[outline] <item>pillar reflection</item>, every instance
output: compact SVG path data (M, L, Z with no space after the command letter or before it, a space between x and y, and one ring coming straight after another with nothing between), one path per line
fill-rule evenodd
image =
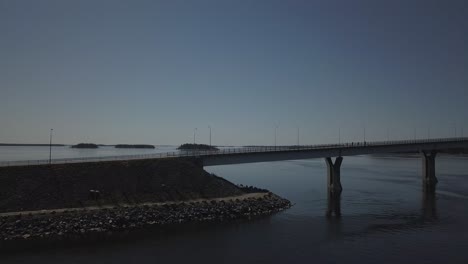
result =
M336 193L337 192L328 191L327 207L326 216L327 220L328 238L333 239L340 238L343 234L342 230L341 209L341 195Z
M330 191L328 191L327 207L327 211L326 214L327 218L332 218L333 216L336 218L341 218L341 195Z
M438 219L437 218L437 214L436 195L436 188L435 186L431 186L423 185L422 196L422 215L423 219L428 220Z

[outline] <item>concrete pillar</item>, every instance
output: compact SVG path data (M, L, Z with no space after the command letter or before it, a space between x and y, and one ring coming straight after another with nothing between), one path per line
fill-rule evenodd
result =
M422 169L423 185L424 191L435 191L435 187L438 181L435 174L435 159L437 152L435 151L423 151L422 154Z
M327 180L328 190L331 194L337 195L341 195L342 189L340 178L340 169L343 158L341 156L336 158L334 164L330 157L325 158L326 164L327 164L328 178Z

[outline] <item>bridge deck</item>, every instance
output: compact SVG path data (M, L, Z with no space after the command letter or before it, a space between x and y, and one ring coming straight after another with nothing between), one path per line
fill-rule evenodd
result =
M468 138L449 138L418 140L384 141L374 142L359 142L336 144L330 144L299 146L284 146L272 147L273 146L231 148L217 151L183 151L142 155L120 156L95 157L64 159L53 159L52 164L79 163L125 160L148 159L170 158L195 157L202 159L205 166L245 163L275 161L284 160L307 159L330 157L388 153L430 151L428 150L437 150L435 151L463 148L468 148ZM0 167L9 166L42 165L49 164L49 160L28 160L22 161L0 162Z
M279 149L268 151L253 151L249 153L242 152L238 153L234 152L229 155L221 155L217 154L211 155L201 155L204 166L245 163L262 162L288 160L309 159L331 157L376 154L430 151L434 150L437 151L464 148L468 148L468 138L458 138L456 139L422 140L410 141L379 142L357 143L359 144L350 143L322 146L316 146L312 148L301 148Z

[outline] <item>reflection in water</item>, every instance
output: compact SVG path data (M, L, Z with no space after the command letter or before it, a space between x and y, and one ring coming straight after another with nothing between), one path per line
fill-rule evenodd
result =
M422 194L422 208L421 212L423 221L424 220L433 220L437 219L436 201L436 197L435 186L428 186L424 185L423 187Z
M341 195L328 191L328 197L327 202L328 200L327 210L326 214L327 218L332 218L333 214L334 214L335 217L339 219L341 216L341 207L340 209L341 201Z
M326 214L328 226L328 235L332 238L338 238L342 236L343 234L341 219L341 195L328 191L327 208Z
M426 187L422 189L421 196L421 202L420 215L408 214L403 211L397 213L393 212L385 217L374 218L368 223L369 225L366 229L358 231L343 233L343 222L341 218L341 196L328 191L328 201L326 213L328 230L328 235L332 238L338 238L344 236L356 236L361 237L372 233L389 232L405 232L417 230L425 227L428 223L433 222L438 219L436 204L436 187Z

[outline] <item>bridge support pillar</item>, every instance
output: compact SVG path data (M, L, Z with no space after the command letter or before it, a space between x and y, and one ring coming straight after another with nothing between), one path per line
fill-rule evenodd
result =
M340 169L343 158L342 156L336 158L334 164L330 157L325 158L325 160L327 165L328 179L327 177L328 192L333 195L340 195L342 191L342 188L340 178Z
M436 151L432 151L428 152L423 150L422 155L422 169L423 185L424 191L435 191L435 187L438 181L435 174L435 158L437 153Z

